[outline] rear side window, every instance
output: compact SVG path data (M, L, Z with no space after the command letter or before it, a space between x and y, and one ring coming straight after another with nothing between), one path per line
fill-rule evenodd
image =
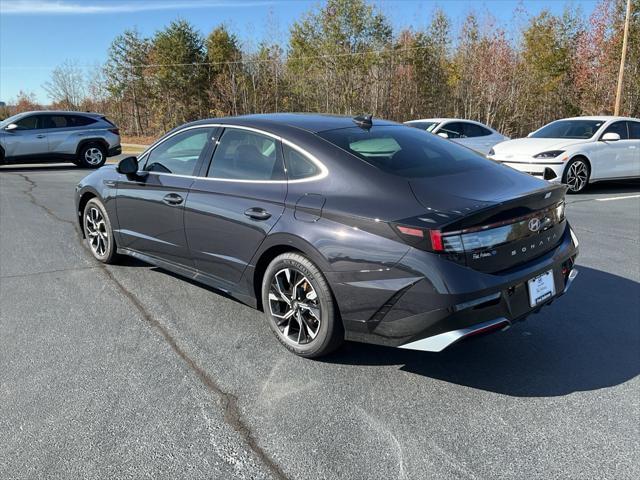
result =
M628 121L630 122L627 122L629 134L629 139L636 139L634 140L640 139L640 122Z
M152 150L147 158L144 170L154 172L193 176L198 160L205 150L208 142L212 135L213 129L209 128L194 128L177 133L161 143Z
M64 128L70 126L67 121L67 117L62 115L43 115L41 119L42 124L41 128L49 129L60 128Z
M318 166L313 163L313 162L300 152L293 148L287 145L283 145L286 166L287 176L288 180L297 180L311 177L320 173Z
M78 127L85 126L93 124L97 122L97 120L89 117L75 115L73 116L67 116L67 121L68 119L69 126Z
M490 135L493 133L489 130L479 125L472 123L464 123L464 133L466 137L478 137Z
M434 135L426 135L418 130L401 126L374 126L369 131L355 127L319 132L318 135L353 155L386 172L407 178L431 177L454 174L466 171L496 167L492 162L466 148Z
M621 140L625 140L629 138L627 130L627 122L619 121L620 122L615 122L608 126L603 133L603 135L607 133L617 133L620 137Z
M283 179L282 157L278 143L274 138L257 133L240 129L226 128L216 148L207 177L221 179L262 181Z

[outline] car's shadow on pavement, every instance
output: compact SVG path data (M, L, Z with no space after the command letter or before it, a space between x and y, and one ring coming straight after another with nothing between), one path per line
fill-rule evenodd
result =
M443 381L511 396L528 397L541 397L565 395L577 391L586 391L609 387L629 381L640 373L640 283L586 267L579 267L580 273L568 294L540 312L506 331L460 343L441 353L429 353L351 343L323 361L332 363L362 365L401 365L401 370Z

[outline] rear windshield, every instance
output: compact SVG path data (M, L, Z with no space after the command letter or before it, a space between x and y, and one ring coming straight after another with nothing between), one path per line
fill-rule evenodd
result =
M588 120L563 120L553 122L543 127L529 136L533 138L557 138L580 139L587 139L592 137L604 123L604 121Z
M459 173L488 167L493 165L490 161L469 149L458 145L450 141L414 128L403 126L374 126L369 131L355 127L319 132L318 135L333 144L388 173L408 178L432 177Z

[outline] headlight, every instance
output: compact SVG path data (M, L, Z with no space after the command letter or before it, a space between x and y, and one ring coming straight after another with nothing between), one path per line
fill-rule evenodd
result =
M539 153L533 156L533 158L547 159L554 158L555 158L565 152L562 150L554 150L552 151L548 151Z

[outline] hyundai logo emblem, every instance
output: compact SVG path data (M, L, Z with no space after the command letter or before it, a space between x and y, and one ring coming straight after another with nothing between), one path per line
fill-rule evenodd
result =
M530 231L535 232L539 231L541 224L539 219L537 218L531 218L528 223L528 227Z

